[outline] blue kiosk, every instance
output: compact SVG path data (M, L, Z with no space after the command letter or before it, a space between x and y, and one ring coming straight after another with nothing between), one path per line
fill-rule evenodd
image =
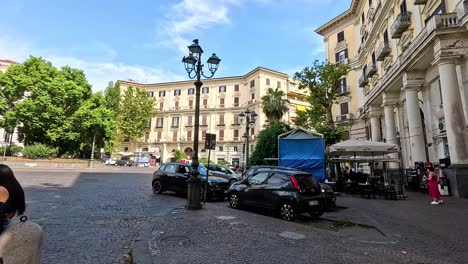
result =
M278 136L278 165L293 168L310 173L320 182L324 182L325 178L325 145L323 135L321 134L308 131L302 128L298 128L287 132Z

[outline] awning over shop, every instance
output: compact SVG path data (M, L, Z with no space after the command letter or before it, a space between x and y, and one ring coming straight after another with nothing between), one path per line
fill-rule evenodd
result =
M332 145L328 148L327 155L332 156L374 156L387 154L392 153L398 153L399 149L397 144L370 141L366 140L348 140Z

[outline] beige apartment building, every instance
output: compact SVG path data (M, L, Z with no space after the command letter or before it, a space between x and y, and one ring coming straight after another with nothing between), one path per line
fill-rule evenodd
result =
M414 162L423 161L435 162L449 157L453 168L447 172L452 180L454 194L468 197L468 128L468 0L353 0L349 9L316 30L324 39L328 61L335 63L347 63L352 69L343 79L343 92L338 104L333 109L336 123L341 124L347 127L351 138L359 139L364 138L401 144L403 167L408 168L414 166ZM399 164L391 164L394 168Z
M11 131L7 131L3 128L0 127L0 146L12 144L12 145L16 145L23 146L23 145L18 139L18 131L16 127L13 132L12 134ZM16 62L6 59L0 59L0 71L2 72L6 72L6 71L11 65L16 63Z
M289 110L284 116L283 121L293 124L297 112L305 109L308 105L304 91L300 91L294 81L289 78L287 74L259 67L242 76L228 77L203 80L200 102L200 133L199 157L207 157L208 153L204 148L204 144L206 133L216 134L217 140L216 150L211 152L211 160L216 161L224 160L232 164L242 164L244 160L245 126L238 117L239 113L248 109L258 114L256 122L252 125L249 132L250 154L253 152L259 131L267 124L267 119L261 109L261 97L268 93L268 88L279 88L287 94L290 101ZM144 89L148 92L148 96L155 98L157 111L156 115L151 119L144 137L138 142L135 150L130 149L129 142L122 142L120 151L131 151L146 152L153 155L161 162L170 161L176 149L189 153L193 147L194 125L195 91L194 80L185 81L149 84L138 83L131 81L119 81L122 90L131 86Z

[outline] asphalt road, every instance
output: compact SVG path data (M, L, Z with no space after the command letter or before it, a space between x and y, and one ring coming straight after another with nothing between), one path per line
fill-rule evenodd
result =
M151 191L151 169L144 168L107 167L105 169L89 172L50 170L38 170L34 171L21 169L15 170L16 176L25 189L27 202L27 214L30 220L37 222L43 226L45 234L42 263L123 263L123 257L129 250L131 243L142 224L160 215L165 215L174 208L184 206L184 197L164 196L156 198Z
M131 250L137 254L138 263L353 263L465 263L466 257L464 234L466 227L457 224L460 236L450 232L433 232L421 224L428 219L409 217L412 212L421 212L442 223L463 223L465 209L464 200L447 201L446 207L435 208L415 200L404 202L377 200L365 200L358 198L345 198L340 202L348 209L340 209L336 212L326 212L321 218L345 218L360 222L372 218L371 224L385 223L386 229L354 227L335 230L340 223L301 217L297 223L286 222L257 210L232 210L225 201L208 203L206 210L188 211L184 210L185 198L170 194L154 195L151 190L151 175L153 170L149 168L107 167L90 171L30 169L16 169L15 174L25 189L27 198L27 214L31 220L43 225L45 233L42 263L124 263L124 255ZM458 219L449 220L441 215L446 211ZM441 209L435 213L427 210Z

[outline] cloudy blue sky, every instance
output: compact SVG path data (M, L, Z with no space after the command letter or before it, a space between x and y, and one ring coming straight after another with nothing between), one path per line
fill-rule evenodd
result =
M20 62L25 60L29 55L40 56L59 66L67 64L84 70L95 91L104 89L108 81L122 79L132 79L142 82L161 82L187 79L181 60L192 40L198 38L207 55L216 52L222 60L217 77L242 75L258 66L262 66L290 74L310 64L315 59L324 59L322 38L314 33L314 29L349 8L351 0L145 0L74 0L70 1L56 0L15 0L2 2L0 19L0 59L10 59Z

